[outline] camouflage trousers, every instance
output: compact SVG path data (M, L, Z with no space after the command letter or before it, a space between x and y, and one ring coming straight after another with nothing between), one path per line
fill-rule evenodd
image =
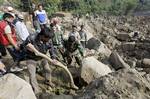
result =
M65 51L64 55L66 59L68 65L70 65L72 62L73 57L74 57L76 61L79 66L82 66L82 57L78 50L76 50L76 51L72 53L68 51Z
M54 46L54 48L56 59L62 62L64 61L64 50L63 46Z

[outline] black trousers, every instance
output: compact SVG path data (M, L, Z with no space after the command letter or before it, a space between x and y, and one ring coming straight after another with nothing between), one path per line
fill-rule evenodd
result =
M0 52L2 56L8 55L7 54L7 53L4 45L0 44Z

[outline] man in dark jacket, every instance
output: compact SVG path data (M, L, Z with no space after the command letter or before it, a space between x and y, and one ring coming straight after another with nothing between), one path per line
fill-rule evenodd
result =
M52 59L55 60L54 50L52 42L51 43L52 31L48 28L46 28L42 30L41 31L39 34L31 35L27 38L23 45L25 46L24 50L26 54L25 57L27 61L28 66L27 64L27 66L29 71L30 78L30 82L32 86L34 91L36 94L40 92L39 89L39 88L36 77L36 67L38 62L40 62L43 68L45 75L45 83L51 86L52 88L53 86L53 85L51 81L51 70L49 66L48 61L45 59L40 58L42 57L36 56L31 47L31 45L35 47L38 51L44 54L46 54L49 49L50 54Z

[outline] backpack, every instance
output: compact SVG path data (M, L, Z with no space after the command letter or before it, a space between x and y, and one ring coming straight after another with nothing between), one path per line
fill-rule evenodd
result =
M4 45L5 46L9 45L10 43L7 37L4 33L4 31L5 27L9 24L5 21L3 20L1 21L0 22L0 44ZM11 27L12 34L11 32L11 34L14 41L15 43L17 40L14 27Z

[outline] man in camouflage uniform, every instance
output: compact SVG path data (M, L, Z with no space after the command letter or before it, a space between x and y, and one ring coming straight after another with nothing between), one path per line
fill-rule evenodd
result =
M79 32L81 40L80 38L80 41L84 49L86 47L87 39L87 35L84 29L84 25L80 25L82 26L79 28L81 28Z
M55 51L54 49L56 57L56 58L61 61L62 60L63 60L64 47L63 46L63 32L59 29L58 28L56 25L57 24L51 23L51 27L54 33L54 35L52 39L54 47Z
M70 65L72 61L72 58L75 57L76 61L79 66L82 66L82 60L81 62L83 55L84 57L84 51L82 45L78 42L74 36L70 36L66 42L65 40L64 46L66 50L65 51L64 56L65 56L67 60L67 64Z

